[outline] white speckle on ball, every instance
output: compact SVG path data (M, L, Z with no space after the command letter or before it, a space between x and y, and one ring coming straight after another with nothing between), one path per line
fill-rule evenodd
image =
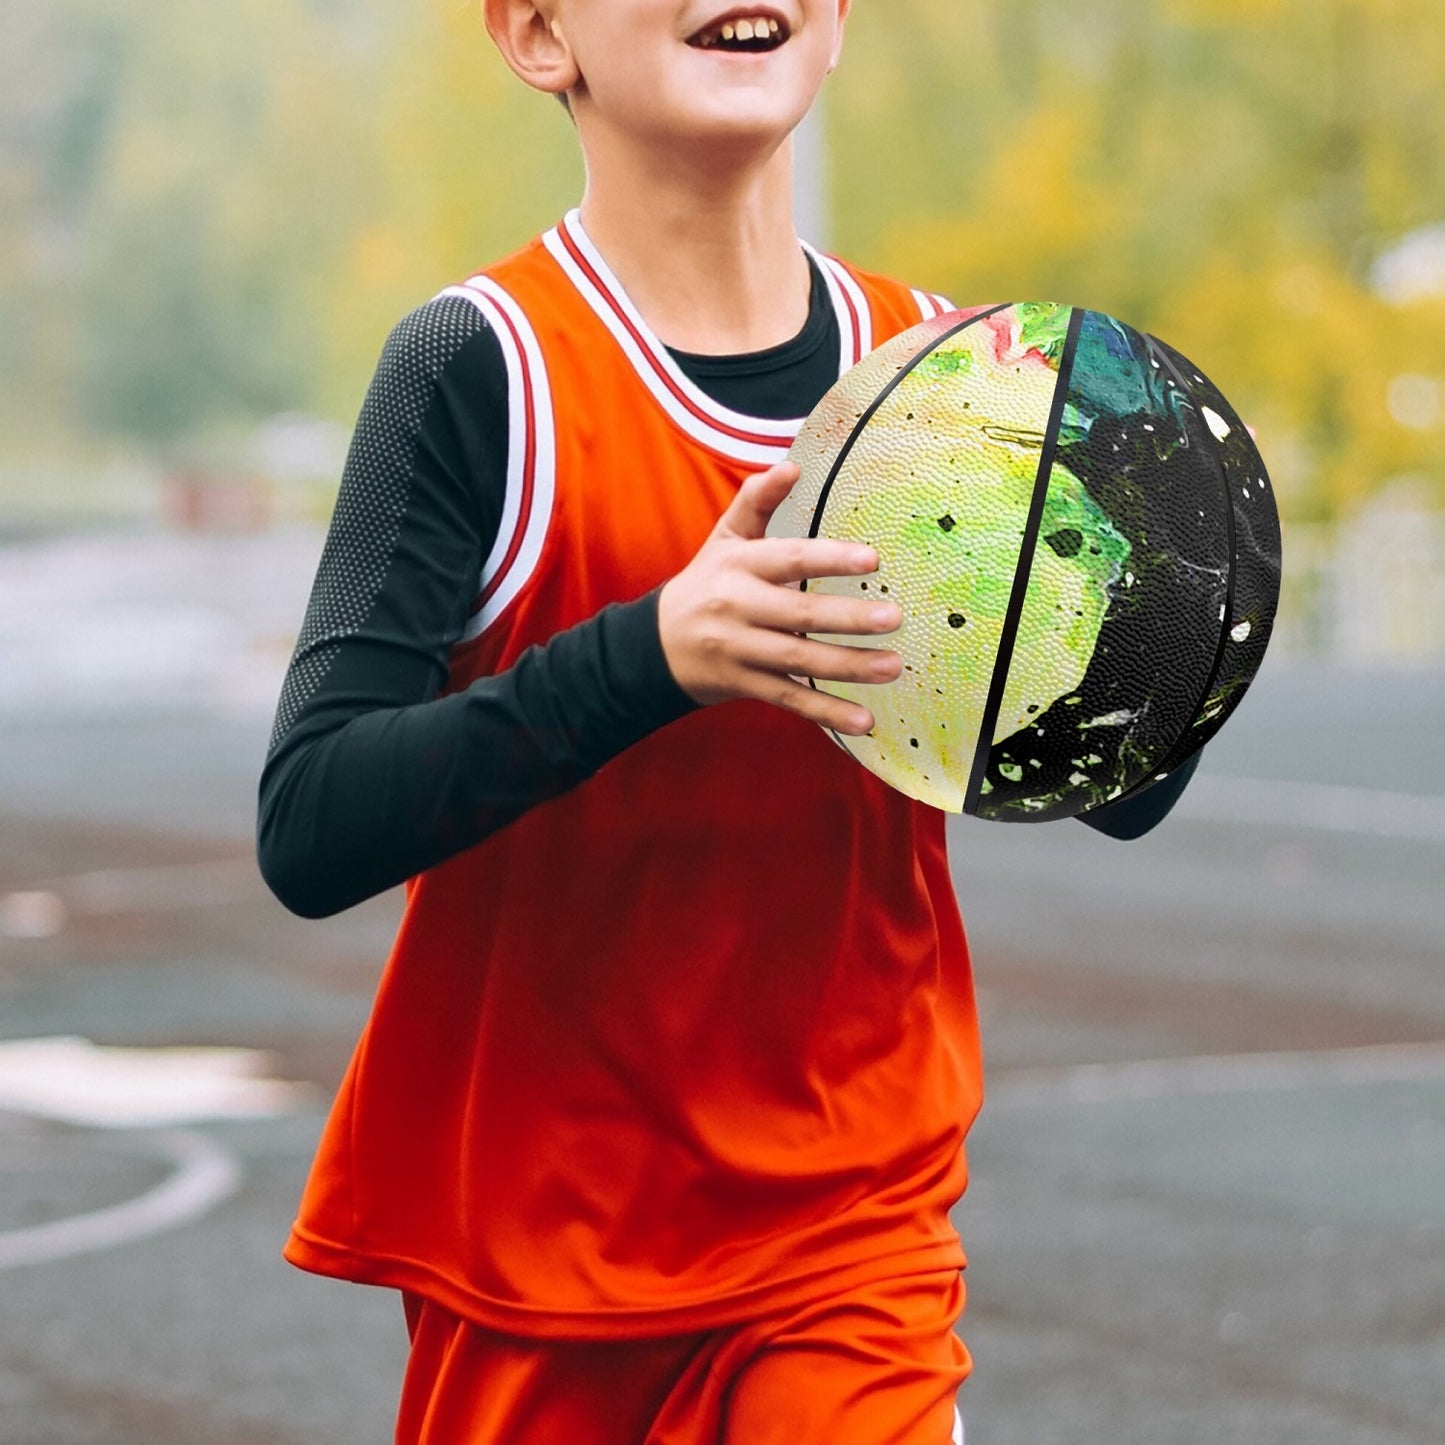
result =
M1101 726L1120 726L1132 721L1138 716L1138 712L1120 709L1096 717L1085 723L1078 725L1080 730Z
M1217 439L1222 440L1230 434L1230 427L1217 413L1207 406L1201 406L1201 412L1211 431Z
M1237 642L1242 642L1249 636L1251 629L1251 624L1247 619L1233 626L1230 632L1231 638Z

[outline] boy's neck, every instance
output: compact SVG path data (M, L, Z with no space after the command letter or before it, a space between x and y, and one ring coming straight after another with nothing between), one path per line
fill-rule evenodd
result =
M652 331L665 345L697 354L726 355L764 350L792 339L807 321L811 285L810 268L793 226L792 149L789 140L761 167L732 172L723 167L660 166L654 157L640 165L632 149L592 143L587 148L587 186L580 208L583 227Z

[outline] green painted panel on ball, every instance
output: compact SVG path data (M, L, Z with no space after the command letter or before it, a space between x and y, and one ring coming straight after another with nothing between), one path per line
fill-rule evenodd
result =
M880 569L874 579L826 579L814 585L834 593L887 596L904 610L905 626L882 643L901 653L905 672L887 688L820 681L818 687L869 706L877 724L869 736L842 740L859 760L911 796L952 811L961 811L1030 506L1068 321L1069 307L1034 303L1003 308L946 338L901 376L856 438L833 482L822 517L825 535L870 543L879 553Z

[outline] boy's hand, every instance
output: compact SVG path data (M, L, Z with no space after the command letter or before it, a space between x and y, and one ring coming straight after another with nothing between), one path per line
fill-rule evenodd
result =
M800 474L796 463L785 461L748 478L692 561L660 589L658 613L662 647L675 681L695 701L705 704L745 697L770 702L843 734L864 735L874 726L869 710L796 681L797 676L877 684L894 680L902 670L901 658L893 651L820 642L801 635L807 633L878 635L896 631L903 619L897 604L802 591L796 584L806 578L871 574L878 566L872 547L821 539L768 538L764 533L769 520Z

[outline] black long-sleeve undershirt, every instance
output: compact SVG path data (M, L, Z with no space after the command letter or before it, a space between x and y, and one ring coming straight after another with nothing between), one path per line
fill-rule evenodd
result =
M500 346L479 312L462 298L442 296L411 312L389 337L361 411L298 645L286 678L260 787L257 854L265 880L285 906L306 917L328 916L393 886L480 841L531 807L572 787L644 736L697 707L671 677L658 633L656 592L615 604L524 653L514 666L444 698L438 696L501 519L506 470L507 376ZM697 385L737 412L779 418L806 415L836 379L837 322L815 264L809 318L796 338L761 353L720 357L672 354ZM1137 837L1163 819L1195 768L1194 758L1164 781L1081 819L1118 839Z

